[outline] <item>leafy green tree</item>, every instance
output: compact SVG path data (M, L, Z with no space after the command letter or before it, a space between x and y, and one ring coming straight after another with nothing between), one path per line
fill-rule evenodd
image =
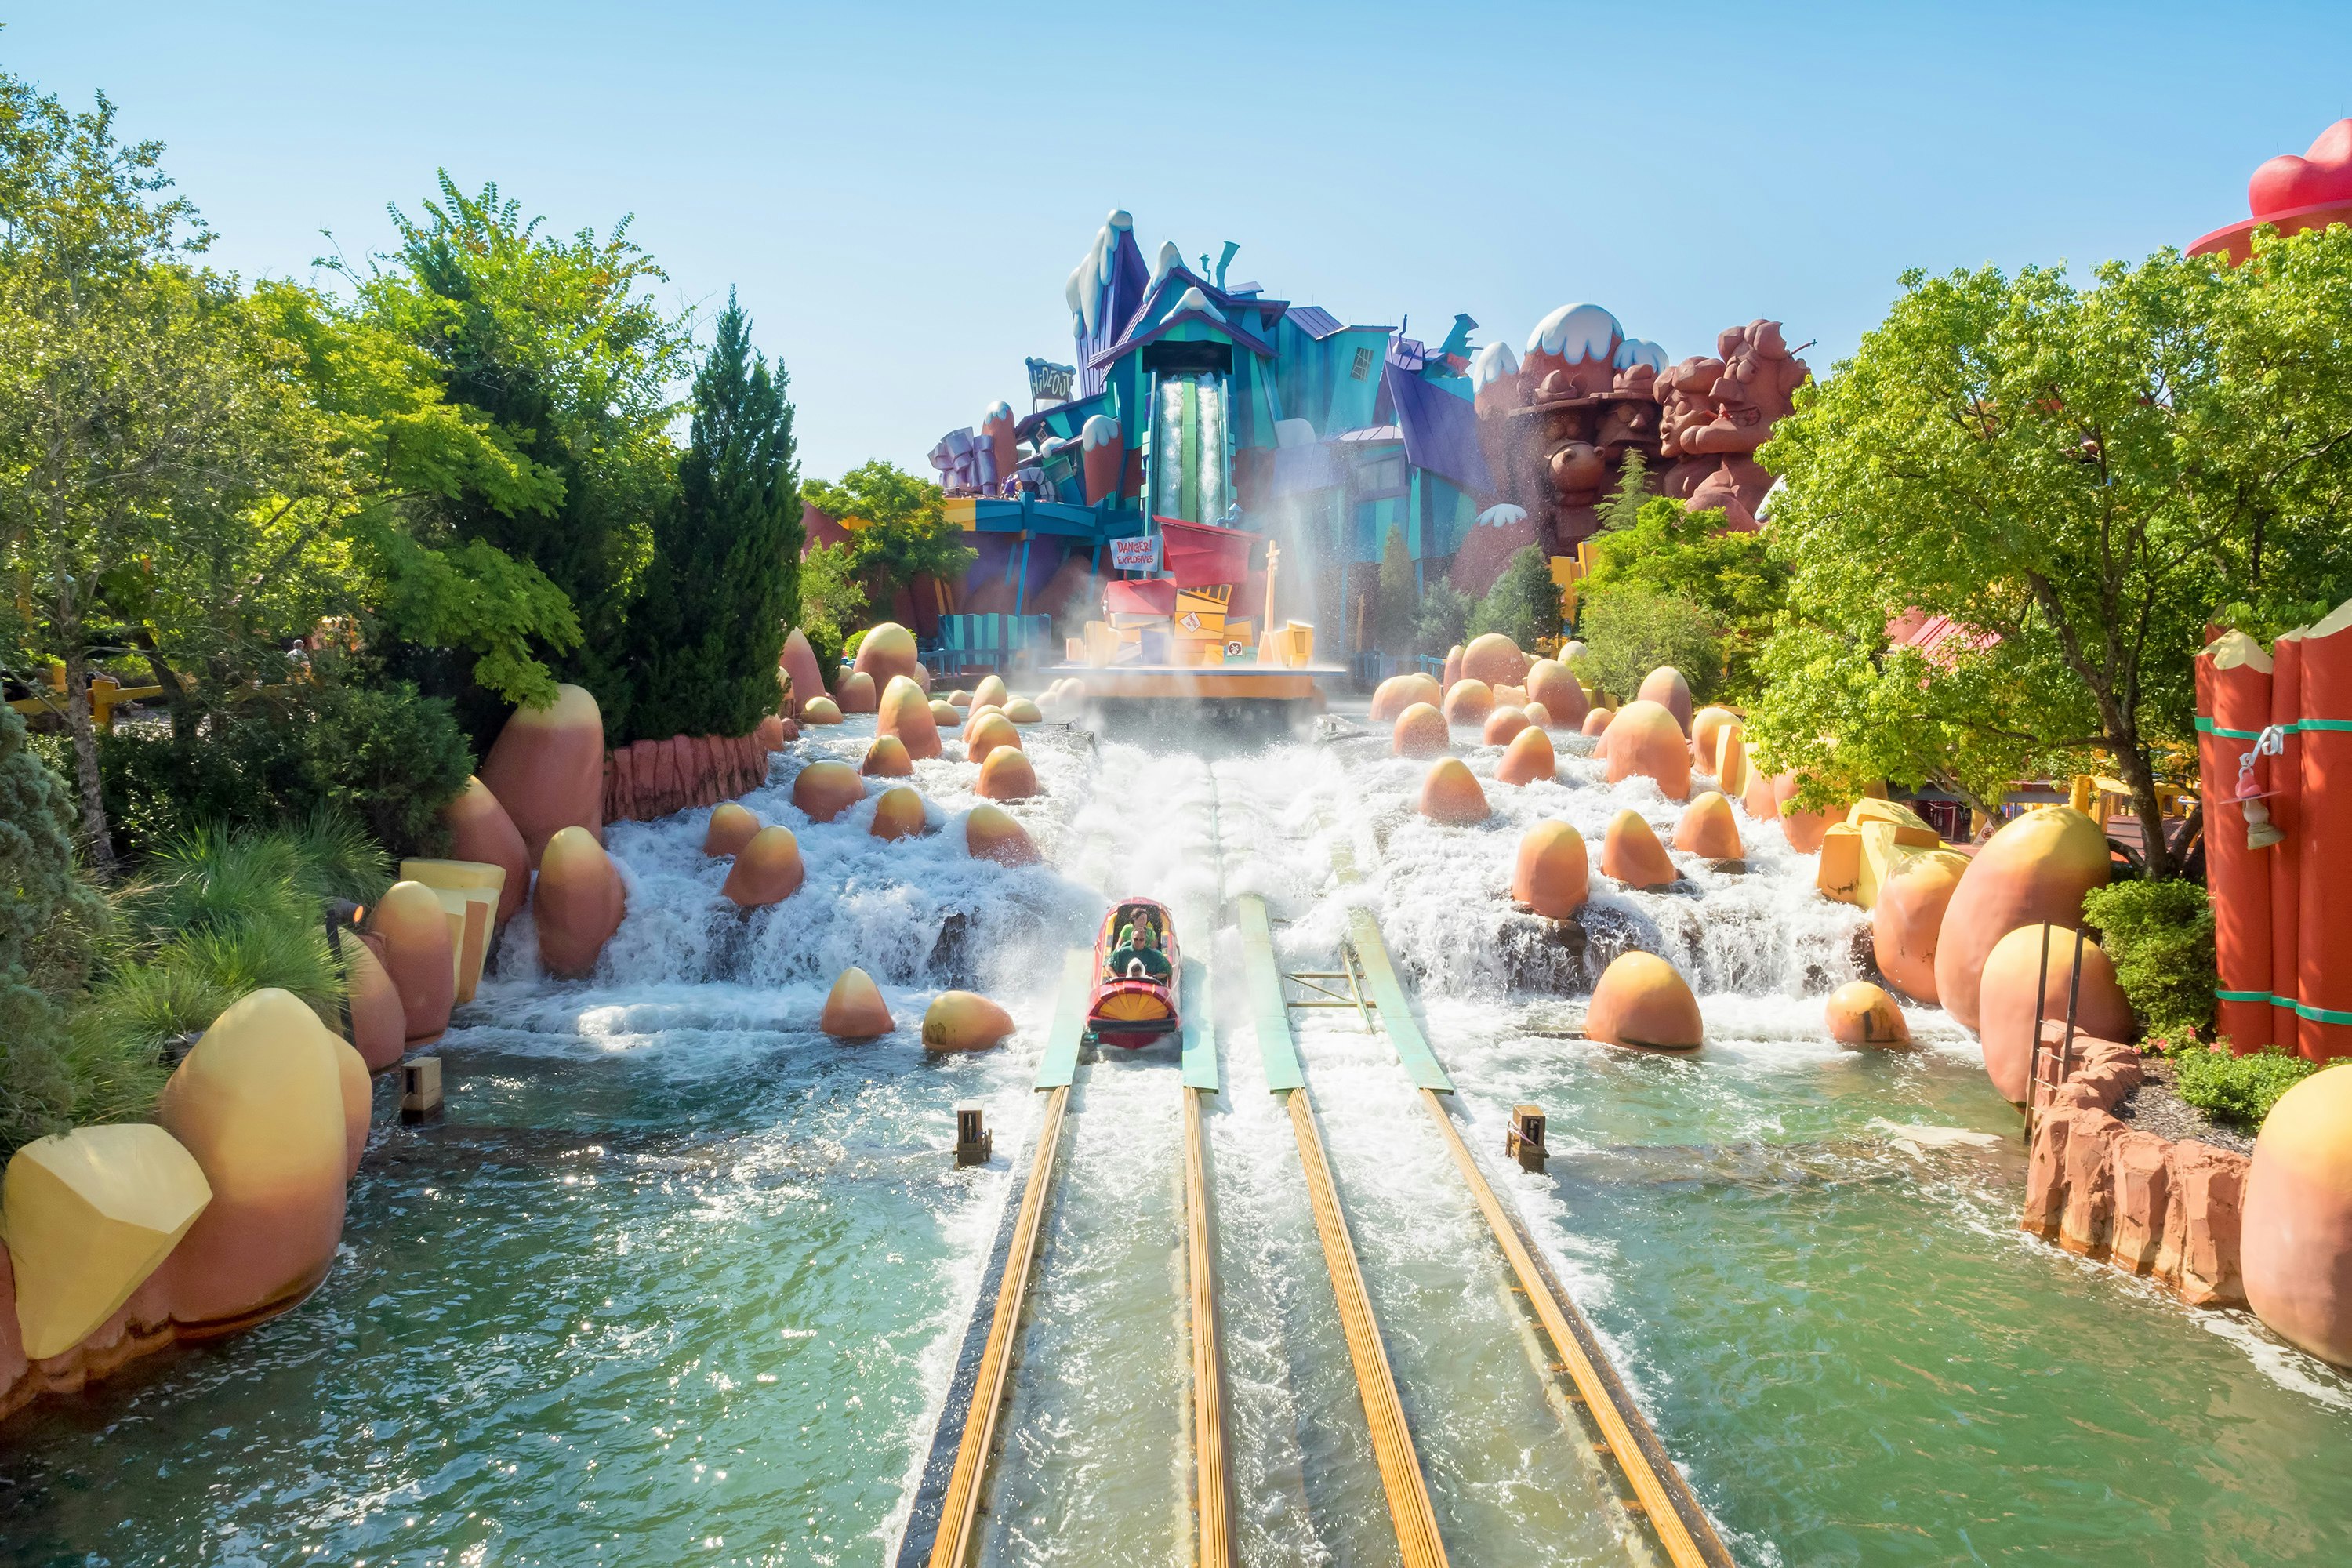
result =
M2161 251L2137 266L2103 265L2086 289L2045 268L1906 275L1902 297L1836 374L1806 389L1759 456L1788 482L1772 513L1771 546L1790 566L1789 643L1766 654L1769 687L1750 720L1771 765L1922 782L1930 775L1914 736L1890 732L1895 712L1931 715L1930 729L1971 731L1971 744L1948 763L1980 800L2009 778L2072 757L2100 760L2126 784L2142 820L2158 820L2158 753L2193 741L2193 658L2209 618L2235 604L2260 616L2352 590L2352 382L2336 367L2352 324L2352 230L2262 238L2244 267ZM1891 647L1888 624L1913 611L1950 620L1959 632L1918 658ZM2147 869L2159 879L2175 870L2170 846L2150 842Z
M1559 590L1552 576L1549 559L1539 546L1530 544L1517 552L1471 615L1465 634L1472 637L1497 631L1509 637L1523 649L1532 649L1538 640L1558 636L1561 624Z
M1415 614L1413 623L1413 647L1422 655L1443 657L1454 647L1463 642L1474 606L1467 595L1445 578L1429 583Z
M874 459L851 470L837 483L809 479L802 485L804 499L850 531L851 574L872 607L883 612L919 574L950 582L959 581L977 558L977 552L963 544L961 533L945 517L943 493L938 485L900 469L885 459Z
M1417 596L1414 570L1402 528L1391 524L1387 533L1379 569L1374 642L1381 651L1394 655L1411 650Z
M421 497L446 539L462 546L478 541L538 570L571 602L581 635L573 648L541 642L539 655L557 675L595 691L611 730L628 728L625 626L652 552L653 521L674 500L677 465L668 429L679 410L670 390L690 373L692 345L684 312L665 312L646 289L667 276L629 237L625 216L601 238L591 227L560 240L491 184L469 196L445 172L418 219L393 208L399 245L362 266L327 261L348 279L363 319L426 358L448 402L478 413L500 432L503 445L553 482L553 494L530 505L513 486L466 472ZM428 661L415 668L433 688L461 696L468 721L487 731L504 710Z
M1717 661L1724 671L1718 694L1733 701L1750 700L1761 681L1756 662L1787 596L1789 568L1772 556L1764 534L1725 530L1720 510L1688 513L1678 500L1651 497L1635 507L1633 516L1594 541L1592 570L1584 588L1588 597L1622 584L1638 586L1701 606L1712 616L1724 637Z
M1648 673L1664 665L1682 671L1696 700L1711 700L1719 686L1722 629L1707 608L1676 595L1637 584L1620 584L1594 593L1588 599L1580 626L1586 650L1576 658L1576 672L1599 689L1622 700L1631 700Z
M777 707L776 668L785 626L798 616L802 529L792 405L785 400L781 366L772 379L766 362L750 345L750 323L730 292L709 356L695 379L690 447L681 459L678 499L657 521L643 599L631 616L631 636L638 669L630 734L658 740L676 733L743 735Z
M26 726L16 711L0 704L0 1161L23 1142L63 1128L73 1106L74 1084L68 1068L65 1007L79 992L89 969L92 936L104 926L104 906L76 873L72 839L73 814L68 788L26 743Z
M799 626L809 639L821 673L831 679L846 642L844 626L857 625L866 607L866 593L856 581L855 552L847 543L807 548L802 558L799 581L800 608ZM803 700L816 693L795 694Z
M1599 509L1600 532L1605 535L1631 529L1636 524L1646 505L1654 499L1648 489L1648 464L1640 449L1627 449L1622 460L1618 482Z

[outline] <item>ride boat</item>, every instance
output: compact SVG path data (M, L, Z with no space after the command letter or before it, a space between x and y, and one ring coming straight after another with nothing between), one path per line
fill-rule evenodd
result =
M1167 906L1150 899L1129 898L1117 902L1104 920L1095 948L1095 983L1087 1015L1087 1031L1096 1039L1132 1048L1180 1029L1181 956Z

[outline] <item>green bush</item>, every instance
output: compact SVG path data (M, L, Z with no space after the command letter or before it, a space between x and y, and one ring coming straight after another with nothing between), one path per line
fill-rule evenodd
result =
M1676 595L1626 583L1592 592L1579 618L1579 629L1586 647L1576 662L1577 672L1593 686L1622 700L1631 700L1651 670L1669 665L1684 673L1696 701L1712 697L1719 682L1720 631L1713 615L1704 606Z
M2173 1058L2177 1071L2177 1090L2182 1100L2219 1120L2258 1128L2281 1096L2316 1069L2318 1065L2273 1046L2246 1056L2235 1056L2224 1047L2184 1051Z
M2191 882L2130 880L2091 891L2084 900L2084 919L2102 934L2102 945L2115 965L2119 983L2146 1031L2164 1035L2204 1029L2213 1021L2216 971L2214 919L2205 889Z
M110 815L125 846L135 855L152 854L208 826L257 827L309 819L322 811L357 820L394 857L438 852L447 842L440 813L463 789L475 760L447 700L423 697L406 682L374 688L324 680L279 695L263 694L231 702L202 718L187 737L121 728L103 740L100 757Z
M1549 559L1539 546L1528 545L1517 552L1470 616L1465 638L1492 633L1507 635L1523 650L1532 650L1540 640L1558 636L1561 624L1559 590L1552 577Z
M1455 646L1465 642L1473 605L1467 595L1443 577L1428 585L1414 613L1412 624L1412 647L1421 655L1443 658Z

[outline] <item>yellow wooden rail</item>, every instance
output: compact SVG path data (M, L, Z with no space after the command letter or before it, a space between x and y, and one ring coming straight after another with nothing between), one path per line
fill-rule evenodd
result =
M1339 1201L1306 1089L1287 1090L1288 1108L1309 1189L1310 1199L1370 1429L1374 1454L1405 1568L1436 1568L1448 1563L1397 1388Z
M1067 1084L1050 1089L1034 1157L1002 1278L997 1299L929 1560L931 1568L962 1568L970 1557L987 1461L1005 1390L1005 1379L1018 1331L1068 1093Z
M1216 1316L1214 1265L1209 1217L1201 1089L1187 1087L1180 1089L1183 1100L1184 1159L1192 1365L1192 1407L1199 1530L1197 1560L1201 1568L1230 1568L1232 1562L1230 1490L1226 1458L1221 1351Z

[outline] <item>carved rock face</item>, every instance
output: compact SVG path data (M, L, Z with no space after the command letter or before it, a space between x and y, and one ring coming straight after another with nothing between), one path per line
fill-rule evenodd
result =
M1590 504L1601 492L1608 479L1608 467L1599 448L1587 442L1572 441L1554 450L1549 460L1549 475L1554 491L1563 504Z

